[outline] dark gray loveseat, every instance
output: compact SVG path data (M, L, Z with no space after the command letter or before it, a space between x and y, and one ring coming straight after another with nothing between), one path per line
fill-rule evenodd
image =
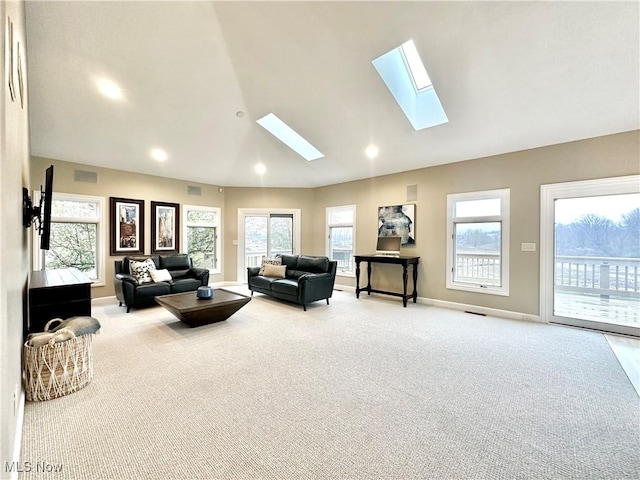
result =
M329 260L328 257L322 256L296 255L281 255L282 265L287 266L284 278L271 277L259 275L260 267L249 267L247 270L248 286L252 293L255 291L302 305L306 312L306 305L317 300L326 299L327 305L332 294L336 276L337 262Z
M128 313L132 307L138 307L156 305L155 297L168 294L195 291L198 287L208 285L209 279L209 270L193 267L191 258L186 254L168 254L166 255L153 255L128 257L115 261L115 292L121 306L126 305ZM166 281L141 283L130 273L129 260L142 261L151 258L157 270L168 270L171 276L171 280Z

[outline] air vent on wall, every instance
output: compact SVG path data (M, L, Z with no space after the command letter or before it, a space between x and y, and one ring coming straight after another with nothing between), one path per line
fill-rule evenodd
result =
M406 187L406 192L407 202L413 202L417 201L417 184L413 184L415 185L410 185Z
M190 195L202 196L201 195L201 187L192 186L188 186L188 191L186 192Z
M93 183L97 183L98 179L97 172L80 170L76 169L74 172L74 181L78 182Z

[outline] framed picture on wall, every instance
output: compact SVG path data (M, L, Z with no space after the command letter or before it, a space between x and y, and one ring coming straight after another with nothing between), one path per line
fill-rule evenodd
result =
M179 241L180 213L179 204L152 201L151 204L151 254L168 253L179 253Z
M110 197L110 245L111 255L144 254L144 200L128 199L124 198Z
M415 204L407 204L403 205L397 205L378 207L378 237L401 237L401 245L415 245Z

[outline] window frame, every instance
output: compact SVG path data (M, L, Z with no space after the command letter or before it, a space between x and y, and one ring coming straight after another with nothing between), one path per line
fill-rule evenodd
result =
M221 209L220 207L189 205L183 204L182 209L182 237L181 242L185 253L188 253L188 236L187 232L189 227L214 227L216 232L215 241L215 251L216 255L215 260L215 269L209 269L209 274L220 274L222 271L223 254L222 249L222 232ZM212 212L215 214L217 220L214 225L201 222L188 222L188 211L195 211L193 210Z
M272 216L284 215L287 216L292 215L293 219L292 231L293 239L293 255L299 254L301 249L301 209L275 208L237 208L237 239L233 241L237 243L237 277L236 281L243 284L247 282L246 274L247 272L246 266L245 235L245 217L250 216L264 216L268 218Z
M355 226L356 222L356 204L352 204L348 205L326 207L325 226L325 231L326 241L325 248L326 256L332 259L331 254L331 228L346 228L350 227L352 230L352 242L353 250L355 250L356 242L356 230ZM331 213L340 211L351 211L353 216L352 222L330 222ZM352 251L351 266L351 270L337 270L336 276L355 277L355 262L353 261L354 251Z
M510 228L510 188L452 194L447 194L446 267L446 288L471 292L504 296L509 296L509 262ZM454 274L456 249L455 228L457 224L472 223L486 223L489 222L496 222L501 224L500 247L500 262L501 282L500 286L478 284L456 281ZM494 199L500 199L501 210L499 215L491 215L460 217L455 217L455 207L458 202Z
M106 253L105 238L105 221L106 217L105 206L106 201L104 197L80 194L53 192L52 197L52 202L61 201L96 203L98 216L96 219L85 217L63 217L51 215L51 223L87 223L96 224L96 279L92 279L91 287L98 287L105 286L105 257ZM42 270L45 266L45 251L39 248L39 240L40 236L37 230L33 229L33 260L34 270ZM33 195L34 201L40 202L41 191L35 190Z

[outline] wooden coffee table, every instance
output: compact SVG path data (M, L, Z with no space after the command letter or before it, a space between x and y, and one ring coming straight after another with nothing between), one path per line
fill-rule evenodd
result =
M226 320L251 300L251 297L235 293L222 289L215 289L213 298L207 299L201 299L197 297L195 291L175 294L164 295L155 297L156 302L161 305L183 322L191 327L196 327Z

